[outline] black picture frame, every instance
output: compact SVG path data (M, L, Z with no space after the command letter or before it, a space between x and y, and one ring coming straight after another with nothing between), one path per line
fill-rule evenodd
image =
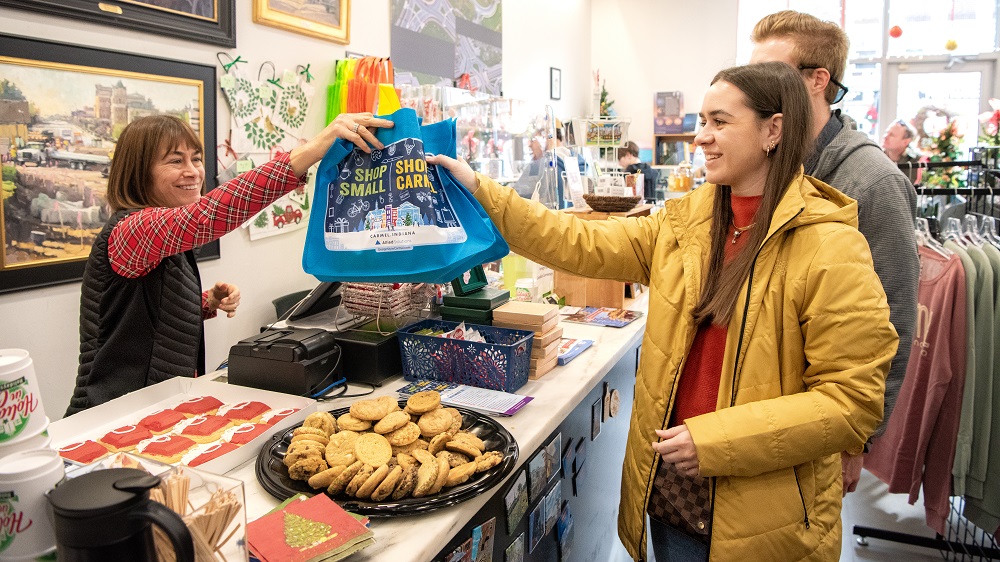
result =
M552 67L550 67L550 98L554 100L561 100L561 69Z
M596 440L597 436L600 434L603 414L603 398L599 396L592 405L591 408L591 441Z
M103 2L92 0L0 0L1 6L109 25L118 28L124 28L231 48L236 46L235 0L206 0L214 3L214 16L206 17L155 6L154 2L139 0L110 0Z
M157 83L179 84L198 94L200 132L205 150L204 159L206 192L216 187L216 76L214 67L61 43L0 34L0 82L4 81L4 70L9 67L22 67L61 71L86 75L97 74L102 81L112 78L147 80ZM4 254L0 258L0 294L78 281L82 278L89 250L67 258L37 259L32 263L6 263L7 239L7 224L4 219L15 214L4 212L12 202L6 199L0 207L0 240ZM220 258L219 240L198 248L195 252L199 261ZM26 163L27 169L38 165ZM106 220L107 209L102 218Z

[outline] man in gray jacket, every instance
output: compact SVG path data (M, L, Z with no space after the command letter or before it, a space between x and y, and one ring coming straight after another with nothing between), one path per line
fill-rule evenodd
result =
M842 83L848 56L849 40L845 32L834 23L825 22L807 14L786 10L766 16L756 24L752 37L755 46L750 62L781 61L799 69L810 95L814 119L815 151L805 163L805 173L829 184L858 201L859 229L869 242L876 271L887 294L891 321L898 333L900 344L886 380L884 416L876 436L884 431L902 384L911 348L913 328L916 316L919 263L914 232L916 193L909 180L872 140L853 128L853 123L838 110L831 112L830 105L840 101L848 90ZM845 452L842 456L845 494L854 490L859 478L863 460L861 456L852 457Z

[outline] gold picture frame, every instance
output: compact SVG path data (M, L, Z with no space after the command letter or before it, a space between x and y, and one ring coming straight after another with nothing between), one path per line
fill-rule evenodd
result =
M0 95L0 212L0 293L81 280L92 245L110 215L105 198L110 161L121 129L138 115L173 114L189 122L205 144L206 191L215 188L215 149L216 145L215 68L208 66L0 34ZM217 240L199 249L199 259L219 258ZM128 107L111 100L128 98Z
M342 44L350 44L350 0L253 0L253 22Z

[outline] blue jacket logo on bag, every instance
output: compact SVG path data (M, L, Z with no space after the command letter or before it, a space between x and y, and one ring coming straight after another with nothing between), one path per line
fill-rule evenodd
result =
M369 154L355 149L341 162L336 179L328 185L328 201L333 202L327 208L324 227L324 244L329 251L403 251L426 245L464 243L468 237L461 225L434 169L429 169L424 158L423 142L419 139L403 138Z

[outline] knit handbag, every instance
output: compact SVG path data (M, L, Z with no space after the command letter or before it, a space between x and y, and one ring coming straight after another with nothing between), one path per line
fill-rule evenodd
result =
M670 526L706 544L710 543L710 531L712 516L711 482L709 478L690 477L678 472L674 464L661 461L655 476L647 510L650 517Z

